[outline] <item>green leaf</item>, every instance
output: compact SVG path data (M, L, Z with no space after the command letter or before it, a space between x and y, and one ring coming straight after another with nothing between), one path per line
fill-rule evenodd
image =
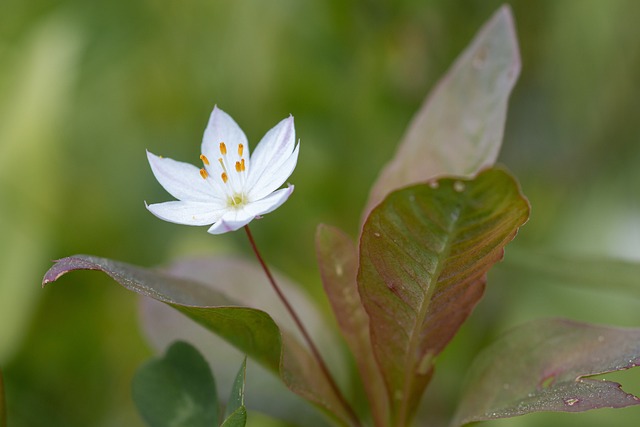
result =
M133 380L133 399L140 413L150 427L211 427L218 424L218 405L215 382L208 364L196 349L185 342L176 342L167 351L163 358L152 359L141 367L136 373Z
M470 370L467 386L452 425L459 426L476 421L512 417L539 411L579 412L603 407L618 408L640 404L640 399L623 391L620 384L609 381L584 378L593 375L623 370L640 365L640 329L626 329L594 325L562 319L541 319L519 326L506 334L492 344L477 357Z
M0 427L7 427L7 417L6 400L2 372L0 369Z
M229 418L237 409L244 406L244 391L245 387L246 365L246 357L237 374L228 400L227 405L225 412L225 418Z
M357 286L358 252L353 240L337 228L321 225L316 230L316 253L324 288L343 335L355 359L369 402L374 421L376 426L386 426L388 422L388 402L383 379L374 358L370 337L368 316L361 302Z
M519 227L528 220L529 206L511 175L499 169L492 169L481 173L475 180L444 179L428 184L418 185L394 192L374 209L364 225L360 245L360 266L358 284L363 303L370 319L373 350L386 384L391 405L392 425L401 426L408 424L420 397L431 377L434 359L451 339L483 294L487 271L502 258L504 246L515 236Z
M247 414L246 409L243 405L234 411L221 425L221 427L244 427L246 423Z
M134 266L129 264L87 255L78 255L58 260L43 277L43 285L52 283L68 272L76 270L96 270L104 272L127 289L165 303L178 310L209 330L223 338L266 368L279 375L291 390L315 404L344 425L348 424L349 417L327 380L322 374L315 361L306 349L299 344L296 339L280 329L269 315L263 311L241 306L223 294L199 282L176 277L166 272Z
M448 175L471 177L481 170L494 164L501 146L506 115L508 98L520 71L520 59L512 15L509 6L502 6L480 30L467 48L435 87L411 122L394 158L386 165L373 187L365 211L365 216L392 191L413 184L424 182L437 176Z
M282 309L282 303L266 281L264 272L256 262L232 256L216 256L181 259L168 265L165 270L172 276L194 281L223 293L228 297L245 305L267 312L282 330L295 331L295 324L287 312ZM149 298L140 298L142 332L155 349L164 349L177 339L195 343L212 368L219 390L231 390L237 374L237 361L242 359L245 354L220 337L215 336L170 306ZM284 420L299 425L327 426L331 421L300 396L290 391L280 378L252 359L247 361L247 370L251 370L251 377L246 379L245 398L250 400L253 409L277 419ZM313 301L304 292L302 287L276 271L272 271L276 280L297 311L320 350L338 348L340 344L332 330L326 328L326 320ZM348 378L343 351L325 352L326 361L339 378Z

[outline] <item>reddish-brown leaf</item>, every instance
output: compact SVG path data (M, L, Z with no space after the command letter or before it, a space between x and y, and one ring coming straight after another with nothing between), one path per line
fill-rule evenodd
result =
M503 170L493 169L481 173L475 180L444 179L399 190L391 194L372 211L363 228L360 247L359 291L370 320L373 349L384 378L391 403L392 426L406 426L431 376L434 358L451 339L483 294L486 273L503 255L503 248L515 235L519 227L528 220L529 206L514 179Z

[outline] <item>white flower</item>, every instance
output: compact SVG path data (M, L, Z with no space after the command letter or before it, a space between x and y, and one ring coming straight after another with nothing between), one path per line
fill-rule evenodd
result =
M200 169L193 165L157 156L147 151L148 159L156 179L177 201L147 205L148 209L159 218L174 223L197 226L212 225L207 232L214 234L220 234L241 228L255 218L273 211L285 202L294 190L293 184L278 190L294 171L297 161L300 146L295 144L294 120L292 116L283 120L265 134L250 158L246 135L230 116L215 106L203 136L200 158L204 167Z

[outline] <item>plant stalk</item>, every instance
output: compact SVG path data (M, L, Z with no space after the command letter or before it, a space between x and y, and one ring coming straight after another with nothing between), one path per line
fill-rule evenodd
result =
M275 280L270 270L266 264L258 249L252 234L248 225L245 225L244 228L252 248L268 279L272 287L282 302L293 319L308 345L321 370L327 379L333 391L334 391L340 402L349 415L354 426L358 427L362 426L355 412L342 393L339 388L314 342L299 317Z

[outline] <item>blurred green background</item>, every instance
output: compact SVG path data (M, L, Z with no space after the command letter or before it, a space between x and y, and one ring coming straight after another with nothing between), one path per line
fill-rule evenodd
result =
M11 427L142 426L130 399L130 379L137 367L153 353L138 328L137 299L98 273L77 273L42 291L39 281L53 259L84 252L149 266L190 254L251 253L241 233L213 237L203 229L174 225L156 219L142 205L169 199L148 168L144 150L198 164L199 146L208 115L215 103L235 118L254 145L267 130L291 112L302 147L297 169L290 180L297 185L295 195L277 212L254 224L253 231L270 263L302 284L326 309L315 264L313 234L319 221L339 226L355 236L368 191L382 165L390 158L407 124L429 90L499 5L500 1L390 0L182 0L151 1L1 0L0 11L0 361L7 389ZM423 411L437 425L443 425L453 409L467 365L481 347L502 330L529 319L550 315L624 326L640 326L640 287L614 288L608 283L583 287L539 276L510 262L510 257L536 261L534 253L559 252L640 260L640 80L640 3L634 0L512 1L523 60L523 72L512 96L501 160L518 176L533 206L532 218L508 250L505 262L491 275L486 298L441 359ZM485 424L493 426L640 425L640 407L616 411L606 410L577 415L539 414ZM633 370L616 376L629 390L640 394L640 375ZM252 425L267 425L255 413Z

